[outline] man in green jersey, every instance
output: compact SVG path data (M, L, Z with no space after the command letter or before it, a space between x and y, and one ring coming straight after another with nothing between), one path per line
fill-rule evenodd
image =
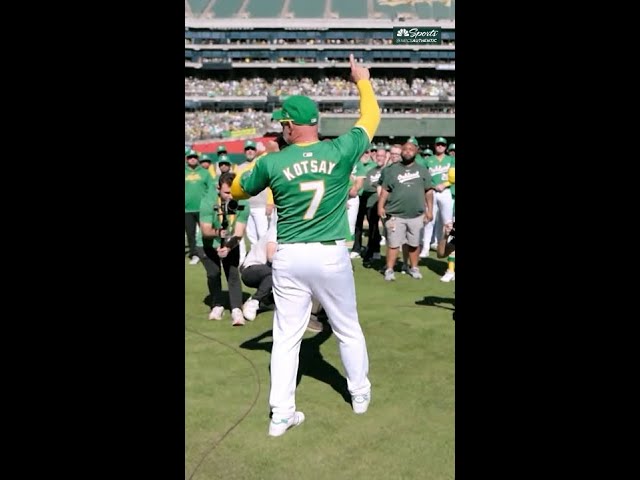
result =
M271 388L269 400L272 413L268 435L279 436L305 420L304 414L296 409L295 394L300 345L312 307L312 296L323 305L338 342L354 412L358 414L365 413L370 403L371 385L368 378L368 356L365 339L358 318L353 270L345 242L348 224L345 204L348 195L350 175L354 166L371 141L380 122L380 111L371 85L368 68L357 66L351 54L351 75L359 90L361 117L350 131L330 141L318 141L318 111L316 103L307 96L294 95L287 98L281 109L274 112L273 117L283 124L283 136L289 146L280 152L270 153L255 161L253 167L234 181L231 192L236 199L258 194L267 187L271 188L278 211L278 247L273 259L273 291L276 308L273 324L273 345L271 359Z
M189 252L188 254L191 260L190 264L195 265L200 260L196 251L196 227L199 221L199 212L201 199L206 191L211 189L215 189L213 180L208 171L199 165L199 157L196 152L190 151L185 158L185 229Z
M455 166L455 158L445 154L447 146L447 139L438 136L435 140L435 155L427 157L426 160L434 187L433 220L424 227L420 257L424 258L428 257L431 244L435 248L437 245L438 236L434 236L434 231L438 233L442 231L444 225L453 221L453 200L448 179L448 172L450 168Z

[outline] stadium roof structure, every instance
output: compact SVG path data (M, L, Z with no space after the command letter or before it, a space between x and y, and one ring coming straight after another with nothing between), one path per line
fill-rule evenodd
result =
M370 28L370 21L382 22L379 26L387 27L391 21L411 21L412 26L433 25L435 20L439 26L444 22L455 22L455 0L278 0L185 0L185 17L187 26L207 28L217 28L223 24L230 28L239 28L234 24L242 24L246 28L274 27L273 21L277 19L277 28L286 28L288 24L295 25L301 28L300 20L308 21L319 27L324 24L328 28L345 28L344 20L350 20L347 25L353 28L353 19L365 20L359 26ZM215 20L215 26L208 23Z

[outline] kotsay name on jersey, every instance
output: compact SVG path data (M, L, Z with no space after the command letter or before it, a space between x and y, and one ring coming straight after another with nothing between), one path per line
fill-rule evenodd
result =
M283 173L289 181L297 177L306 173L322 173L330 175L337 163L324 160L319 161L317 160L306 160L304 161L296 162L290 167L283 169Z

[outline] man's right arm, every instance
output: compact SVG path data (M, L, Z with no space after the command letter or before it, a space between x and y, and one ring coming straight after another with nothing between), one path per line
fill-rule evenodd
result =
M370 74L368 68L358 66L355 61L352 53L350 56L351 76L359 91L361 116L354 126L362 128L366 132L370 142L373 140L381 119L380 110L370 80ZM363 151L369 146L367 145L361 150Z
M358 88L360 100L360 117L352 129L347 133L337 138L334 142L345 155L352 158L352 164L359 159L362 153L366 151L375 135L381 119L380 109L371 84L369 70L364 67L357 66L354 59L353 54L350 55L351 75L353 80Z
M246 199L259 193L269 185L269 180L267 166L268 160L265 161L266 154L251 162L253 164L246 170L236 175L231 186L231 193L233 198L237 200Z

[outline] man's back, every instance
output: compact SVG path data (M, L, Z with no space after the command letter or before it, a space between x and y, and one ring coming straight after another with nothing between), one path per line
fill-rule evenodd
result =
M369 144L369 138L362 128L354 127L347 133L332 141L320 141L307 144L294 144L279 152L266 155L257 160L255 168L242 180L243 189L250 194L255 194L268 185L272 188L275 203L278 207L278 243L322 242L346 238L348 227L346 206L350 174L356 162Z

